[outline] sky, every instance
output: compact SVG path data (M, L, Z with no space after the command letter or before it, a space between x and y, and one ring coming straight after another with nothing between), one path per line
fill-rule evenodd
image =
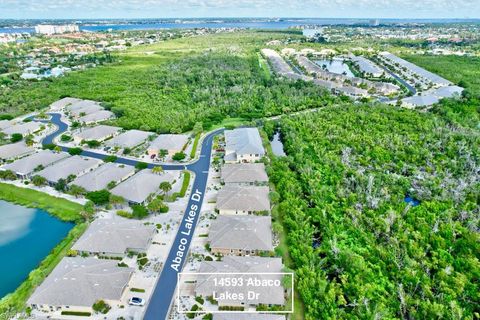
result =
M43 19L68 18L79 19L94 18L161 18L214 17L306 17L329 18L480 18L480 0L305 0L301 1L291 0L136 0L0 0L0 19L27 19L38 18Z

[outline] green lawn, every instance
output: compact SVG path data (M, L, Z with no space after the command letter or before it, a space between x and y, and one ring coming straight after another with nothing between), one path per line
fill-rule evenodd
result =
M190 154L190 158L192 159L196 157L195 156L199 141L201 134L202 133L197 133L195 136L194 140Z
M190 171L184 171L184 175L181 189L179 193L180 198L181 197L184 197L187 191L190 182L191 176L191 175Z
M234 127L247 124L249 122L247 119L241 118L226 118L219 123L215 125L213 125L211 129L213 130L225 127L225 128Z
M51 196L45 193L30 189L17 187L9 184L0 183L0 199L17 204L28 207L43 209L61 220L73 222L82 220L82 216L81 213L83 209L82 205L64 199Z

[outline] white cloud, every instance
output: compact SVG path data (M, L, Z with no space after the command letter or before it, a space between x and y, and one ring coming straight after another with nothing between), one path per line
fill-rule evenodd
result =
M145 16L163 17L175 12L181 12L183 16L237 16L307 16L330 17L423 17L463 17L480 18L480 0L305 0L301 1L287 0L268 1L264 0L106 0L0 0L0 17L6 18L10 15L17 18L27 15L37 14L43 17L52 16L80 17L84 14L94 12L97 17L109 17L114 14L120 17L122 13L128 16L134 11L137 17Z

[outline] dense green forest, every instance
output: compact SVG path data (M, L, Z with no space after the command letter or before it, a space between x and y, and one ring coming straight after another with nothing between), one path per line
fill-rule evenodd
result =
M463 119L468 122L469 113L456 112L454 118L440 106L432 112L425 113L382 106L327 107L318 112L285 118L279 123L289 158L272 160L269 174L282 198L280 209L297 277L297 288L304 301L307 319L473 319L479 317L480 292L479 287L480 265L479 209L480 197L480 131L454 122ZM421 202L417 207L403 201L407 195ZM477 112L478 102L470 101L470 111ZM264 128L270 135L274 129L271 123Z
M149 46L138 47L117 57L117 62L111 65L71 74L64 78L18 85L17 87L0 88L0 113L13 113L18 114L44 107L62 96L71 96L102 101L120 117L115 123L126 128L138 128L162 132L179 132L191 129L196 122L203 122L205 128L228 117L256 118L331 104L335 99L320 88L311 83L289 81L272 77L259 67L258 49L264 47L266 42L274 38L286 39L296 36L288 33L256 32L242 32L233 34L218 34L186 39L177 39Z

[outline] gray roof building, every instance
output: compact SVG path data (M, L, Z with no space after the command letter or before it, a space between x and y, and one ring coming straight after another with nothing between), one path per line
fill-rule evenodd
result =
M79 102L83 100L80 99L68 97L64 97L66 98L63 98L54 102L50 105L50 109L53 110L61 110L68 106Z
M217 209L221 211L234 211L249 212L270 211L269 188L265 186L245 186L228 184L224 186L218 193L217 200Z
M238 129L228 130L224 131L225 137L225 141L226 145L225 150L225 160L238 160L240 156L247 155L256 155L263 156L265 153L262 142L259 132L257 128L236 128Z
M15 133L19 133L23 135L26 135L39 131L43 125L42 123L33 121L29 121L31 122L19 122L2 130L2 132L6 134L7 135L11 135Z
M151 169L146 169L139 172L133 176L121 183L111 190L112 194L120 196L132 203L138 203L136 204L144 203L150 195L159 192L159 186L161 182L167 181L172 182L179 175L171 171L159 173L152 173Z
M226 183L249 183L268 182L268 177L263 163L240 163L236 164L226 164L222 167L221 174L221 179Z
M256 305L260 304L285 305L284 287L280 286L265 286L253 287L247 284L249 279L268 280L280 280L280 284L283 277L279 274L273 275L270 273L281 273L283 268L281 258L249 257L225 256L222 261L206 261L202 262L198 272L208 274L198 276L195 286L195 294L203 296L212 296L214 290L218 296L225 291L232 293L243 293L245 301L221 299L223 300L218 299L219 305L239 305L242 301L244 305ZM235 277L244 279L242 286L215 286L215 278L220 279L225 278L225 275L214 273L234 273ZM247 291L253 291L260 294L255 299L247 300Z
M60 161L40 171L36 174L45 178L51 183L57 183L61 178L65 179L71 175L78 176L89 171L98 166L103 162L99 159L89 158L76 155Z
M87 114L86 115L79 118L78 121L82 123L87 124L93 123L110 119L114 117L114 115L111 111L105 110L101 110L96 112Z
M0 130L6 129L7 128L15 124L15 121L11 120L0 120Z
M451 82L443 78L438 75L428 71L418 66L395 55L388 52L381 52L380 55L394 63L398 64L402 67L404 67L423 78L440 85L451 85Z
M435 89L433 89L423 92L422 95L417 95L405 98L401 100L403 105L409 107L429 106L439 102L442 98L450 98L461 95L464 89L458 86L452 86L445 86ZM397 103L394 100L391 104Z
M153 133L144 131L136 130L129 130L125 132L118 135L106 142L106 145L114 147L127 148L132 148L137 146L141 144L147 140Z
M89 128L88 128L74 134L74 138L76 141L89 140L93 140L102 141L111 137L118 133L122 128L111 126L103 125L99 125Z
M94 191L99 190L106 189L108 184L113 181L113 182L117 183L125 179L134 174L135 170L135 167L125 165L123 166L112 163L107 163L81 176L76 178L70 185L77 185L83 188L88 191Z
M144 252L146 251L155 232L155 227L151 225L145 225L142 221L131 220L117 217L108 219L97 219L91 223L86 231L73 246L72 249L83 252L121 255L130 250L137 252Z
M401 100L403 105L414 107L423 106L429 106L439 102L439 98L433 95L416 95L418 96L413 96L405 98Z
M66 306L75 307L91 307L97 300L120 300L133 272L132 268L118 267L116 260L75 257L64 257L52 272L35 291L29 299L27 303L31 305Z
M13 159L33 153L35 150L34 148L26 145L25 142L21 141L16 143L3 145L4 146L0 146L0 160L4 161Z
M161 134L154 140L153 140L148 148L150 150L166 150L170 152L176 151L181 151L188 141L189 136L184 134Z
M462 93L464 89L462 87L451 85L453 86L445 86L431 91L431 94L439 98L450 98L456 96L460 96Z
M288 74L293 73L293 70L288 63L286 63L284 59L274 50L270 49L262 49L261 52L270 62L271 65L275 72L281 75L285 75Z
M88 114L103 110L103 108L100 104L100 103L95 101L89 100L81 100L77 102L67 106L66 107L65 109L73 116L78 117L84 114Z
M273 251L271 221L271 216L236 216L220 215L212 223L210 229L208 239L211 248L240 250L244 253L246 251Z
M41 151L15 161L12 163L2 166L2 170L10 170L14 172L18 175L25 177L33 173L36 168L40 166L45 167L63 159L69 157L69 154L64 152L56 152L49 150L41 150Z
M375 77L381 76L384 72L384 70L370 60L362 56L357 56L351 55L350 57L352 61L356 62L358 65L361 71L368 74L372 74Z

